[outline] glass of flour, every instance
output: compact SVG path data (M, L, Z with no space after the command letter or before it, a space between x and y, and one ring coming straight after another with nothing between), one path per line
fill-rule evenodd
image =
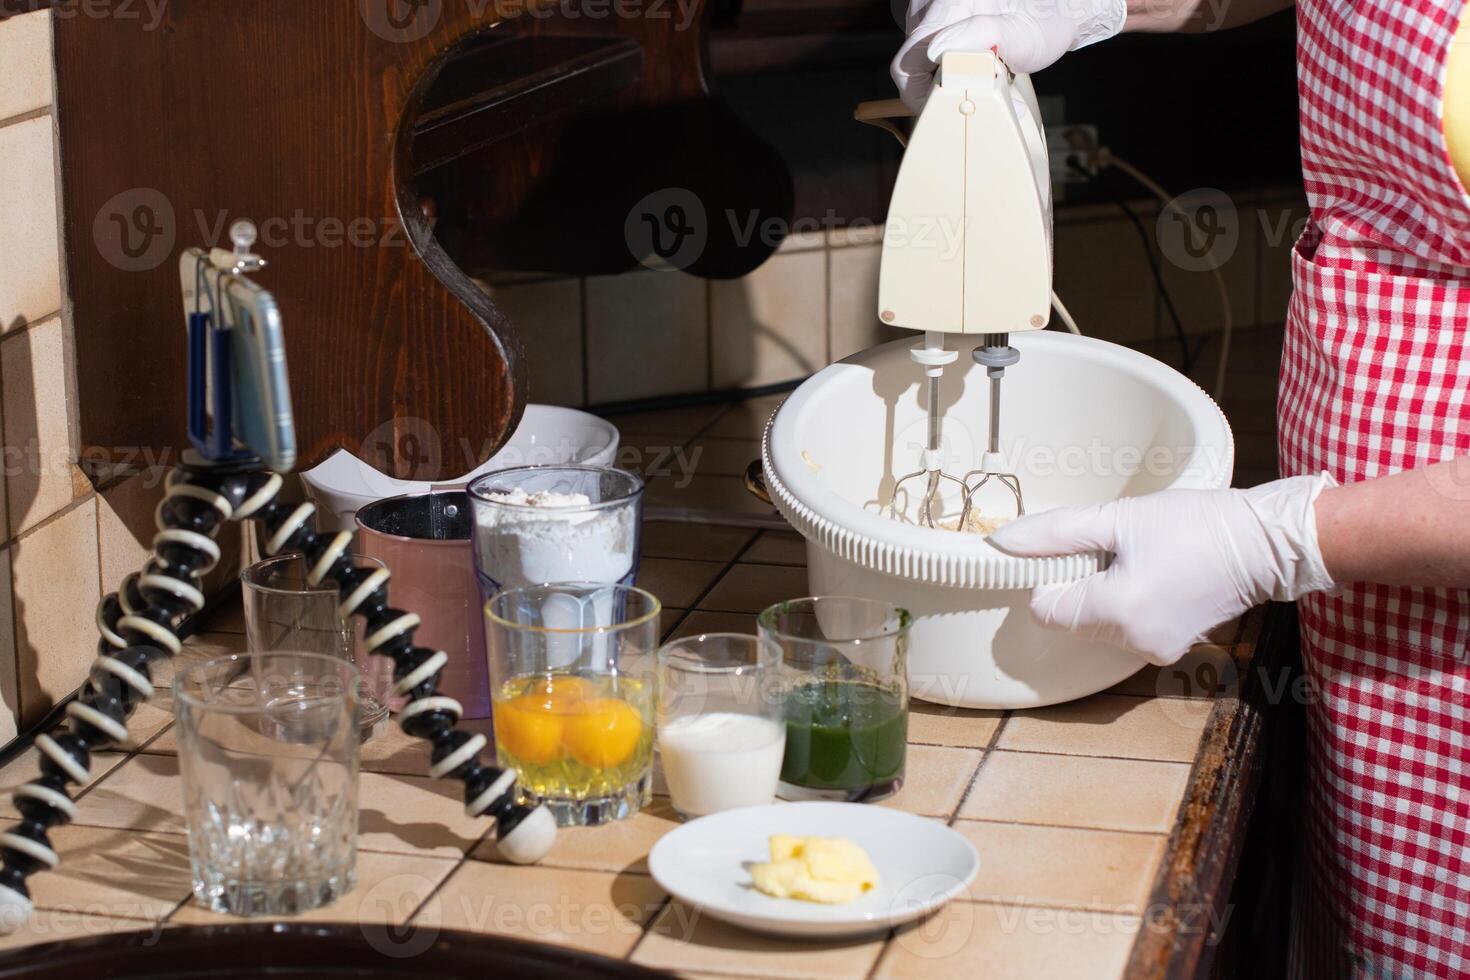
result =
M568 465L518 467L484 475L469 486L474 521L474 564L484 600L505 589L566 582L590 582L631 585L637 571L644 482L635 474L614 468Z

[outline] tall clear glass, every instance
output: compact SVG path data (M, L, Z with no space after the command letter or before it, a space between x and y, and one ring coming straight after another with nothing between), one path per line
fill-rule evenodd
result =
M500 590L557 582L600 582L632 585L638 567L644 482L634 473L607 467L561 465L520 467L489 473L470 484L469 493L475 518L474 559L482 597L487 600Z
M359 674L353 665L335 656L308 653L272 652L240 654L214 659L181 672L174 681L181 775L195 898L201 905L218 912L246 916L290 915L331 904L354 887L358 812L359 739L357 726Z
M362 675L361 704L361 737L365 740L386 730L391 693L393 664L389 658L369 655L362 646L361 625L340 613L340 595L336 587L313 587L306 583L307 563L300 553L292 553L260 561L242 572L242 594L248 651L257 652L288 650L339 657L356 665ZM382 561L353 554L352 561L361 567L384 568Z
M785 697L787 733L779 796L795 800L825 799L870 802L891 796L903 786L908 713L907 648L912 618L906 610L883 601L842 597L814 597L781 602L764 610L757 619L760 638L780 650L787 687Z
M674 810L687 819L731 809L772 803L783 763L786 732L780 650L775 646L743 634L703 634L673 641L660 648L658 666L657 752Z
M654 730L653 701L661 606L655 596L635 588L597 583L569 583L512 589L497 594L486 605L494 732L500 765L515 769L526 801L546 803L561 826L592 825L632 816L650 799Z

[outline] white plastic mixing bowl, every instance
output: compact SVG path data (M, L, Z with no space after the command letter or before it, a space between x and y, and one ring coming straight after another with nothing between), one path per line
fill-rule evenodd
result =
M464 485L483 474L500 469L528 465L582 464L596 466L612 466L618 453L620 437L616 426L602 418L571 408L533 404L526 406L519 426L505 445L490 459L465 476L433 482L393 479L346 450L340 450L301 475L309 496L319 506L319 524L323 530L353 530L356 511L378 500L402 495L427 493L436 488Z
M814 375L781 406L766 429L763 455L767 484L781 512L807 540L810 587L814 594L881 598L905 607L915 616L910 653L911 688L916 697L945 704L981 708L1023 708L1058 703L1104 690L1141 668L1142 661L1119 650L1037 626L1027 608L1031 587L1075 580L1104 566L1106 555L1025 560L1004 554L979 535L915 526L880 513L900 478L916 469L926 432L922 376L908 355L912 341L899 341L863 351ZM1216 489L1229 486L1233 469L1233 439L1227 421L1213 401L1188 378L1147 355L1095 339L1042 331L1011 336L1023 357L1004 377L1002 413L1003 454L1022 482L1028 513L1060 506L1095 503L1172 488ZM960 476L978 460L988 433L989 380L964 347L942 383L946 470ZM983 514L1013 515L1015 502L1002 487L978 497ZM959 496L946 497L946 514L959 515Z

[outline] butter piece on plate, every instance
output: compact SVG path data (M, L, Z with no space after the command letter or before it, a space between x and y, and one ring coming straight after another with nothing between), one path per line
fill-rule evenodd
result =
M754 884L759 891L776 898L786 898L825 904L843 904L853 901L877 887L878 875L866 853L856 843L840 838L800 837L775 833L768 839L772 861L752 866L751 873Z

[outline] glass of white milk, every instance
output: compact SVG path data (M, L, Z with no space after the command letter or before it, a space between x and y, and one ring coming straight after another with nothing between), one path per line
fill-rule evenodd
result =
M673 807L687 819L745 806L768 804L774 800L782 766L786 736L780 650L754 636L728 633L697 635L669 642L659 650L656 746Z

